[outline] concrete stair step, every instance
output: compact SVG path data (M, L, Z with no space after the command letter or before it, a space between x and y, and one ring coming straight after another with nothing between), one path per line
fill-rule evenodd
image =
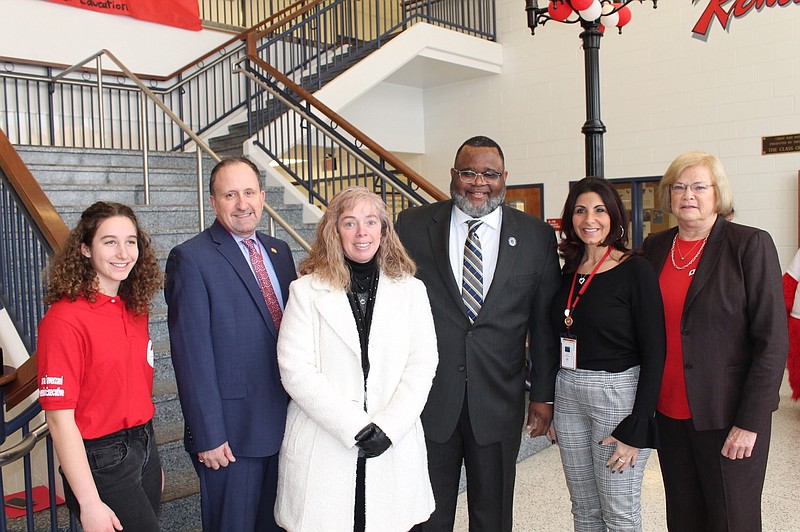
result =
M79 167L71 166L35 164L27 164L28 168L40 183L57 183L70 184L74 183L87 184L110 184L143 185L144 177L142 165L131 167L99 165L95 166L85 165ZM197 182L196 171L192 168L166 168L162 169L150 167L148 178L151 185L191 185Z
M27 165L47 165L67 167L76 167L93 166L103 164L108 167L119 167L142 168L143 164L142 153L138 151L124 150L28 146L14 146ZM152 169L187 169L194 172L196 168L196 155L192 153L150 151L148 155L148 166ZM212 160L204 155L204 167Z
M151 236L163 233L174 227L193 228L197 233L199 215L196 201L193 205L183 204L170 204L131 205L140 223ZM85 205L61 205L56 208L68 227L74 227L85 209ZM206 209L204 213L207 222L215 218L212 210ZM154 239L154 244L161 244Z
M131 205L144 204L144 185L110 185L56 184L42 184L43 189L54 206L58 207L64 205L83 205L88 206L97 201L114 201ZM150 185L150 203L157 205L172 205L176 204L197 205L197 194L196 187L176 185Z

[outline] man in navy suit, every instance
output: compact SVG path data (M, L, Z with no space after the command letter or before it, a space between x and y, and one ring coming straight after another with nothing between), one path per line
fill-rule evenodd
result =
M172 357L185 424L184 442L200 480L203 531L256 531L279 530L273 516L277 481L278 453L283 438L288 398L281 385L276 354L278 328L289 285L297 277L292 256L287 243L255 231L263 211L265 193L261 187L258 168L245 157L222 160L212 171L209 185L211 205L217 218L211 227L172 250L167 261L165 295L167 303Z

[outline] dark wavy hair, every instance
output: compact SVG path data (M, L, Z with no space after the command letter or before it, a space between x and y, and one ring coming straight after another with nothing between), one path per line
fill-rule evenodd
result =
M610 231L602 246L610 246L628 255L629 251L627 247L628 237L626 229L628 225L628 217L627 212L617 191L613 185L604 178L590 176L580 180L572 186L568 195L562 212L561 235L561 241L559 245L559 251L564 260L563 273L572 273L577 269L583 257L585 245L576 232L572 222L572 218L578 198L581 194L593 192L598 194L605 205L610 218Z
M81 251L81 244L91 248L98 226L105 220L117 216L122 216L131 220L136 230L137 236L138 258L128 277L120 285L118 294L125 302L128 310L139 315L146 314L149 310L152 298L163 285L163 276L154 253L149 235L142 229L135 214L129 206L118 203L101 201L93 204L84 211L76 227L72 229L62 247L53 258L50 264L45 287L46 292L45 303L51 304L65 297L72 302L81 296L94 303L99 286L96 272L91 262Z

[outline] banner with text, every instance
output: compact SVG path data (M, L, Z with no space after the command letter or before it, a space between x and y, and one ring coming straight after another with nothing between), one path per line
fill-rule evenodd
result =
M49 0L53 2L104 13L130 16L137 19L197 31L202 29L197 0Z

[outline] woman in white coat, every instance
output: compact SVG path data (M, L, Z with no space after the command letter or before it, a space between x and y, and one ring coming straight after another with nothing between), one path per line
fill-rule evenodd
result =
M381 199L364 187L352 187L335 195L317 228L317 237L308 258L300 264L301 278L292 283L278 342L278 358L282 381L291 398L279 464L279 477L275 516L278 524L289 531L405 531L428 518L434 509L421 416L438 362L434 325L425 286L413 277L416 267L400 243Z

